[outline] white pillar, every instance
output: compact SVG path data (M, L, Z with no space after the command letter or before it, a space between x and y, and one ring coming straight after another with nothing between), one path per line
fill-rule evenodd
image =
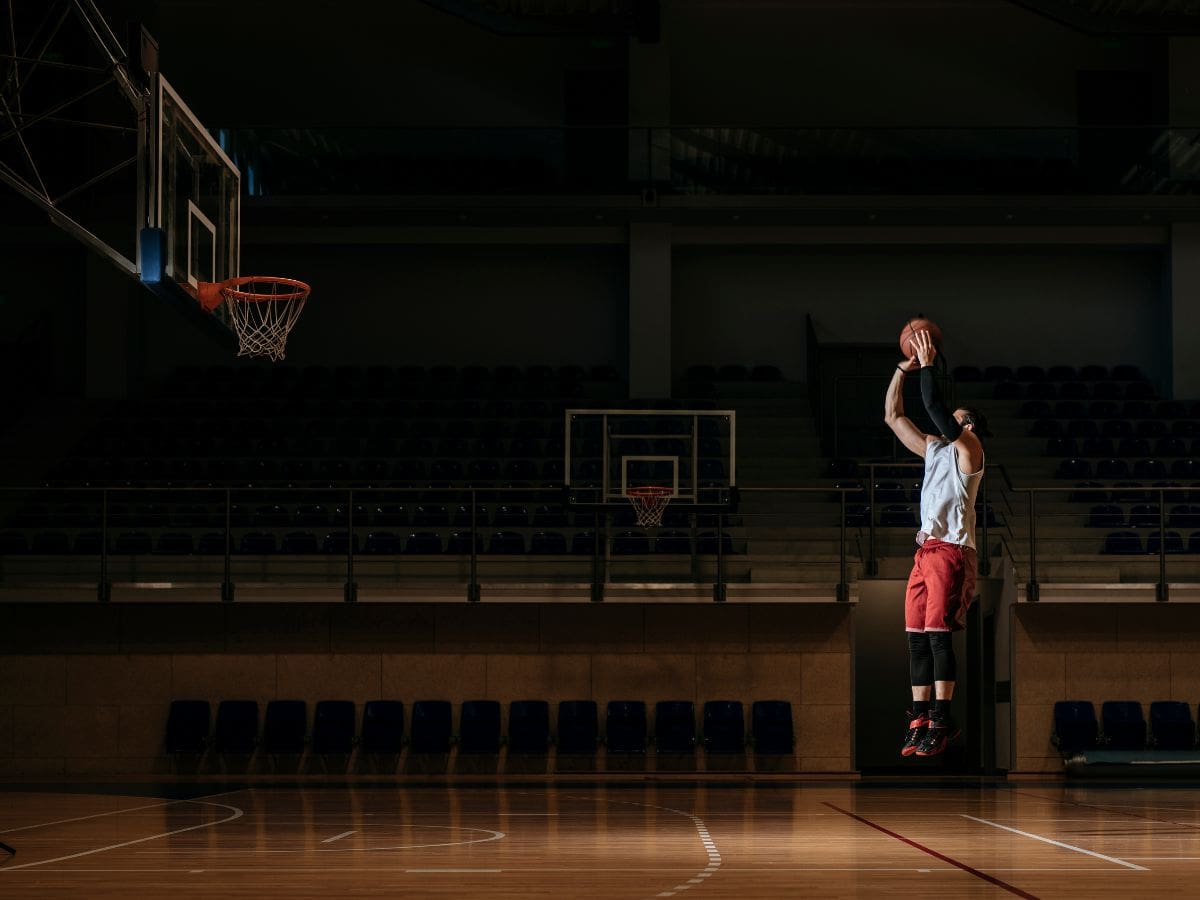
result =
M632 398L664 398L671 396L671 251L672 229L668 223L638 223L630 225L629 246L629 391Z

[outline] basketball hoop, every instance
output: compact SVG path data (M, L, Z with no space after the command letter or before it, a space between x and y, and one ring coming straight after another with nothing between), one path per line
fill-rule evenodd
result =
M287 337L298 319L311 290L304 282L289 278L266 276L250 276L231 279L218 283L200 282L196 298L205 309L211 311L225 302L230 323L239 340L238 356L265 357L276 363L283 359Z
M657 527L661 525L664 513L673 493L673 489L665 486L639 486L627 488L626 494L635 512L637 525L641 527Z

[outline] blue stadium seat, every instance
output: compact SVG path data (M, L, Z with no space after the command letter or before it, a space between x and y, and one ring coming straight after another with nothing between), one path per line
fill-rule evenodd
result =
M1061 461L1056 472L1056 477L1074 479L1081 479L1093 477L1092 467L1089 461L1085 459L1073 458L1068 458Z
M258 703L252 700L222 700L218 707L214 737L214 749L221 754L252 754L257 746L258 730Z
M394 755L401 753L404 736L404 707L402 701L388 700L371 700L364 705L360 751L367 754Z
M730 700L714 700L705 702L703 710L703 737L705 748L707 753L728 754L743 752L745 743L745 729L743 705L740 701Z
M1096 748L1098 736L1098 725L1093 704L1089 701L1059 701L1054 704L1052 741L1064 755Z
M754 753L761 755L791 755L794 751L794 729L791 702L779 700L755 701L752 705L752 734L754 742Z
M359 540L357 534L350 534L345 531L337 531L326 534L321 541L321 552L328 554L347 555L352 547L355 554L359 553Z
M423 754L445 754L449 752L452 727L452 713L450 701L441 700L423 700L413 703L410 748L412 753Z
M1195 529L1200 528L1200 505L1194 504L1179 504L1171 508L1168 516L1167 527L1174 529ZM1200 494L1196 494L1197 498L1200 498Z
M1142 529L1158 529L1160 519L1160 507L1156 504L1135 504L1131 509L1127 527Z
M880 523L882 527L897 527L916 528L918 524L916 514L908 505L887 505L881 512Z
M640 555L649 554L651 545L646 533L629 530L619 532L613 537L612 550L613 554L630 555Z
M1182 554L1187 551L1181 535L1175 531L1164 531L1162 545L1165 549L1165 554ZM1147 538L1146 553L1152 555L1158 555L1160 551L1160 541L1158 531L1152 529Z
M440 536L432 532L423 531L411 533L408 537L405 546L405 553L418 555L437 554L442 553L442 542Z
M559 702L557 717L557 752L561 755L590 755L596 753L598 737L598 713L596 701L591 700L572 700Z
M1126 751L1143 750L1146 745L1146 724L1140 702L1134 701L1104 701L1102 705L1101 718L1105 744L1109 749Z
M1127 522L1123 509L1119 506L1108 504L1103 504L1091 507L1087 523L1088 527L1097 527L1111 529L1126 528Z
M459 748L461 754L498 754L500 746L501 716L500 702L492 700L469 700L463 702L460 713Z
M472 543L472 533L468 531L456 531L449 534L446 544L446 554L466 555L471 553ZM474 532L474 548L476 553L484 553L484 542L481 533Z
M1196 741L1196 727L1188 704L1181 701L1153 701L1150 705L1150 724L1151 744L1156 750L1183 751L1194 749Z
M239 553L253 555L265 555L275 553L277 548L276 539L274 534L263 532L251 532L243 535L239 544Z
M607 704L606 715L605 742L609 754L645 754L647 741L646 708L644 701L611 701Z
M655 751L660 754L689 754L694 752L696 741L696 719L694 703L690 701L678 700L656 702L655 713Z
M1111 555L1138 555L1144 553L1144 549L1141 543L1141 539L1136 533L1127 531L1111 532L1106 536L1102 552Z
M541 700L512 701L509 711L508 748L510 754L527 754L542 755L548 753L549 733L549 702Z
M284 536L280 548L280 552L286 554L313 554L318 552L319 546L317 536L310 532L290 532Z
M312 749L315 754L348 754L352 752L355 732L355 707L352 700L321 700L315 706L312 739Z
M117 554L126 554L135 555L148 554L152 552L152 544L150 535L146 532L134 531L132 532L124 532L118 535L114 544L113 552Z
M565 536L558 532L538 532L532 535L529 553L537 555L553 555L566 554L568 549Z
M202 700L173 700L170 705L166 730L165 748L167 753L173 755L199 755L203 753L208 744L211 710L209 702Z
M674 530L666 530L658 532L655 538L654 549L656 553L665 554L690 554L691 550L690 536L685 532Z
M305 742L307 710L305 700L273 700L268 703L264 719L262 747L267 754L302 754Z
M717 536L715 532L700 532L696 538L696 553L700 555L716 555L718 547ZM721 552L727 555L736 553L732 537L728 532L722 532L721 539Z
M487 552L491 554L506 555L524 554L526 550L524 536L518 532L500 531L492 534L488 542Z
M572 539L571 548L571 553L575 555L590 555L594 553L596 536L595 532L589 531L576 532Z

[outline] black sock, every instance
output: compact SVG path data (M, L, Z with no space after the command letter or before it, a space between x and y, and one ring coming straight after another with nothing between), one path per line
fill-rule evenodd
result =
M914 716L918 717L924 715L928 715L930 710L930 701L927 700L923 701L914 700L912 705Z
M951 699L939 699L935 701L933 712L933 718L942 719L946 719L950 718Z

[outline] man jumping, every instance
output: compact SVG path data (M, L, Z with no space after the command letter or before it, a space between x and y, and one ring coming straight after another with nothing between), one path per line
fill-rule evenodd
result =
M984 468L984 453L980 438L988 435L985 418L979 411L963 406L950 413L941 397L932 366L937 353L929 331L917 331L912 341L914 357L898 365L885 397L884 420L903 445L926 462L921 495L921 526L916 538L918 546L906 590L905 611L913 705L900 755L936 756L960 733L949 713L956 679L956 664L951 633L963 628L974 593L976 567L975 534L975 500ZM923 404L941 436L926 435L904 414L903 389L905 374L919 369Z

